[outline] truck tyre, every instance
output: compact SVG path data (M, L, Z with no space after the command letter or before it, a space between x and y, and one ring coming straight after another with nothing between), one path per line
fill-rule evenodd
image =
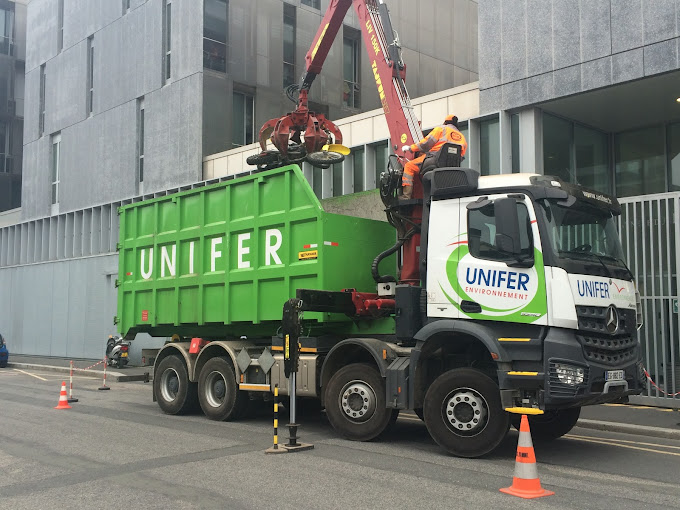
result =
M348 439L358 441L368 441L377 437L386 429L393 415L392 409L385 408L385 382L375 367L369 364L355 363L342 368L332 376L327 386L325 400L327 416L332 426L339 434Z
M198 395L200 406L204 413L209 419L219 421L226 421L242 417L246 410L248 402L248 397L246 393L238 390L234 371L229 361L221 356L208 360L200 372L198 384Z
M267 151L247 157L246 162L248 165L257 166L262 166L272 164L277 162L279 158L279 152L273 150L271 151Z
M557 439L568 433L577 423L580 416L581 407L579 407L557 410L548 410L542 415L536 415L528 416L529 424L532 438L538 441L549 441ZM516 414L512 414L511 418L511 422L514 428L519 430L521 418L521 415Z
M155 370L153 379L154 391L159 406L164 413L174 415L187 413L195 408L196 401L197 385L189 381L187 369L183 360L179 356L171 355L162 360Z
M478 370L467 368L461 368L448 371L438 377L432 384L426 393L423 410L425 423L432 438L442 447L455 456L470 458L483 456L496 448L508 433L510 416L502 408L498 386L492 379Z

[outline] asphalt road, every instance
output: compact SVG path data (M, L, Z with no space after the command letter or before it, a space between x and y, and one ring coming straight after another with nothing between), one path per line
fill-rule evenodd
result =
M177 417L164 415L151 400L151 386L143 383L110 383L111 391L97 391L102 381L76 377L73 394L80 400L69 410L55 410L62 378L56 373L0 369L0 507L4 509L56 509L127 508L328 509L409 508L464 509L503 508L654 509L680 508L680 442L575 428L567 437L548 444L535 444L541 483L556 495L528 502L498 492L512 482L517 435L513 430L498 450L488 458L471 460L448 456L432 442L423 424L414 415L403 415L385 439L368 443L354 443L337 438L322 414L300 419L302 441L314 443L314 451L272 456L263 453L272 443L271 411L264 406L254 418L234 423L212 422L199 415Z

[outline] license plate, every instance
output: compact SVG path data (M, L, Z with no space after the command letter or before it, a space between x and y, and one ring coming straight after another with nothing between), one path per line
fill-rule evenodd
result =
M128 353L124 352L122 354L121 352L121 357L128 357Z
M624 380L624 371L622 370L612 370L610 371L606 371L605 376L605 380L610 381L615 381Z

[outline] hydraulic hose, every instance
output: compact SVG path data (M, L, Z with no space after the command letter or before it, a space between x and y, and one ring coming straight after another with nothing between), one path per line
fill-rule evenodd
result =
M385 258L398 251L410 236L410 234L399 239L395 245L379 254L373 261L371 270L373 278L376 283L383 283L397 281L393 276L380 276L378 267L380 262Z

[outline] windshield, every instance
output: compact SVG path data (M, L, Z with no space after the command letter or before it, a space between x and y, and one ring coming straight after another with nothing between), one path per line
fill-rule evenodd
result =
M540 202L548 232L550 248L558 265L571 273L591 274L630 280L629 273L625 263L619 236L613 216L608 209L594 206L579 200L569 205L553 200L544 200Z

